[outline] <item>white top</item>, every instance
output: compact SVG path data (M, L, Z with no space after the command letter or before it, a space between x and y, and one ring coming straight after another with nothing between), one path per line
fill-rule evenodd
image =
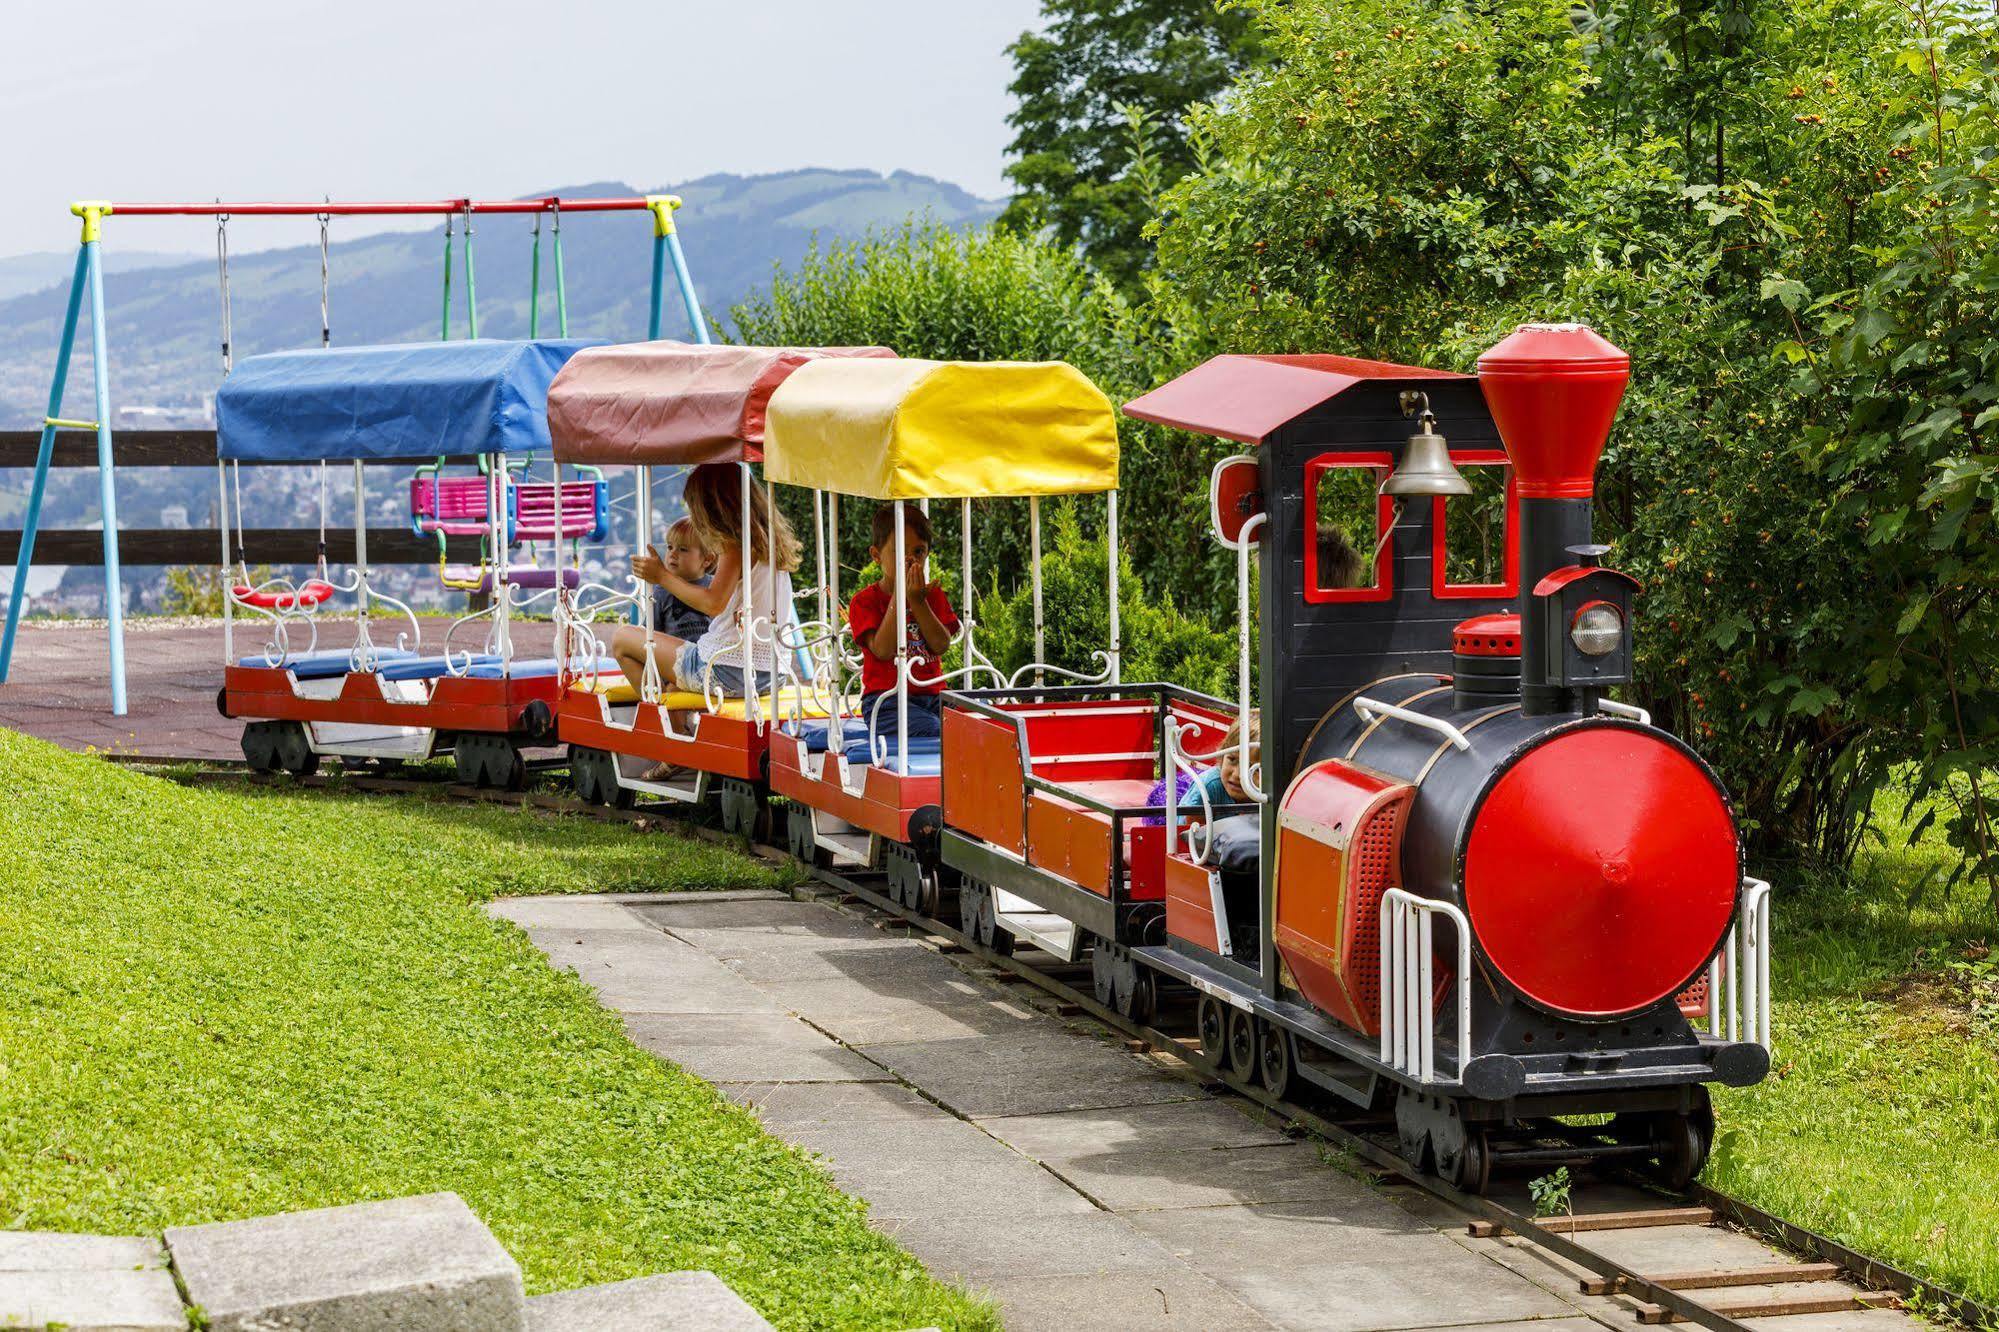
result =
M703 664L742 667L736 614L742 606L745 588L749 588L750 621L769 612L771 565L760 564L752 567L749 577L738 582L724 606L711 619L709 628L697 642L697 651ZM780 570L776 575L776 603L780 610L779 625L797 623L791 575ZM772 655L767 626L755 635L751 653L753 670L766 673L772 670Z

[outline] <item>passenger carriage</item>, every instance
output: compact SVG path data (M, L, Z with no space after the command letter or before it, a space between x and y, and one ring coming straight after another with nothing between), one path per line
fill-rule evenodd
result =
M522 539L535 536L559 545L601 528L605 505L600 483L525 483L516 470L550 448L545 409L548 384L585 342L479 340L420 345L319 349L256 356L238 364L217 395L222 527L230 528L232 469L245 464L352 463L356 563L344 583L326 573L298 587L283 578L253 585L244 569L227 589L224 605L225 683L217 704L225 716L247 720L242 746L252 769L310 773L323 755L358 760L421 760L450 752L464 781L517 788L526 782L528 748L552 743L559 681L554 657L523 658L514 647L514 621L558 592L549 570L520 568L513 555ZM477 534L485 552L479 577L489 604L453 622L426 652L422 627L411 607L376 587L367 557L368 498L364 462L384 458L427 464L432 474L411 483L437 501L444 459L481 467L474 485L457 485L449 511L431 502L431 533ZM321 620L336 596L352 597L354 638L349 647L320 647ZM238 620L247 614L269 635L260 652L237 656Z
M783 680L798 675L795 640L783 627L796 621L794 606L777 604L775 570L767 584L748 578L736 621L738 648L729 662L750 675L748 649L759 643L771 648L777 664L770 689L727 698L712 686L698 693L678 690L652 629L654 588L633 577L622 587L586 585L560 609L559 652L569 662L555 728L569 752L572 784L580 796L596 803L628 805L641 795L693 805L719 800L726 828L748 834L767 823L770 742ZM773 392L800 367L823 358L892 358L887 348L767 348L654 342L594 348L574 357L549 390L549 423L558 464L634 467L638 476L635 550L655 541L652 468L724 462L740 469L743 522L742 568L752 568L748 520ZM647 665L643 682L635 687L604 656L603 623L628 618L647 629ZM653 778L663 765L674 771Z
M973 503L1025 498L1030 508L1030 545L1039 550L1040 504L1046 497L1106 493L1114 516L1117 452L1114 415L1102 393L1073 367L1062 364L821 360L801 368L771 397L765 475L776 483L810 488L836 502L842 495L894 506L895 563L904 564L904 513L910 506L957 505L961 601L977 586L972 533ZM772 744L772 787L789 801L787 842L799 858L847 869L884 869L896 899L929 915L940 910L939 843L947 781L940 738L910 735L910 696L919 664L909 651L910 608L899 585L893 607L896 636L895 684L865 716L851 708L859 657L838 620L802 646L812 653L813 677L797 690L826 721L789 720ZM990 687L994 698L1005 695L1010 682L978 648L976 622L968 605L959 605L958 667L929 674L921 683ZM838 618L838 524L822 524L821 585L831 587ZM1074 674L1046 663L1037 613L1037 660L1014 675ZM1037 557L1030 573L1038 613L1041 576ZM1103 657L1106 678L1116 675L1114 648Z

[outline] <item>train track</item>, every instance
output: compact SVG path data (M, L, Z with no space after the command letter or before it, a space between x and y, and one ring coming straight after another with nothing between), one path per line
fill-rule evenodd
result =
M1221 1085L1330 1143L1376 1180L1418 1188L1463 1213L1472 1238L1514 1236L1587 1273L1579 1282L1580 1294L1627 1297L1639 1324L1684 1322L1723 1332L1748 1332L1746 1319L1914 1305L1926 1314L1978 1329L1999 1329L1999 1312L1703 1184L1645 1209L1536 1217L1485 1197L1466 1194L1405 1161L1394 1149L1393 1134L1363 1120L1333 1118L1317 1107L1275 1097L1202 1054L1197 1042L1156 1026L1135 1023L1097 1001L1084 967L996 953L979 945L951 923L919 914L889 897L885 875L844 873L815 865L799 895L868 913L882 927L922 932L938 949L975 958L996 977L1041 989L1060 1016L1086 1015L1138 1048L1177 1062L1208 1083ZM688 807L660 803L621 811L542 791L505 792L464 786L441 777L389 777L356 770L302 778L252 775L241 761L138 754L102 754L123 765L170 769L164 775L187 784L240 783L438 797L464 802L522 806L649 829L664 827L739 848L743 842L690 818ZM1711 1225L1736 1227L1798 1261L1744 1268L1648 1273L1587 1246L1574 1237L1596 1231ZM1862 1289L1843 1293L1731 1297L1727 1291L1845 1279ZM754 843L749 850L770 862L797 865L786 851Z

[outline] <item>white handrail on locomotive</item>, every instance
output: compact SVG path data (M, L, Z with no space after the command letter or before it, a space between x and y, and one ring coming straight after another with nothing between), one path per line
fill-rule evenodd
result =
M1420 897L1397 886L1382 893L1380 925L1380 987L1379 1060L1391 1069L1426 1084L1461 1081L1470 1040L1471 937L1464 914L1452 903ZM1454 976L1456 1023L1455 1067L1453 1078L1438 1079L1435 1066L1435 997L1432 919L1439 914L1449 919L1456 929L1457 964Z
M1648 710L1637 706L1620 702L1599 696L1596 700L1596 707L1598 711L1615 716L1626 718L1647 726L1651 725L1651 716Z
M1260 544L1254 538L1258 529L1267 524L1267 514L1259 513L1252 516L1244 523L1236 542L1232 543L1237 553L1238 633L1239 715L1245 719L1252 715L1254 704L1251 685L1250 642L1250 550ZM1246 721L1239 731L1238 743L1240 779L1245 792L1254 803L1267 804L1270 796L1262 787L1260 761L1253 762L1250 729Z
M1470 742L1462 730L1442 719L1360 695L1352 701L1353 710L1365 721L1373 722L1383 717L1391 718L1432 731L1442 736L1456 749L1462 752L1470 749Z
M1772 1049L1770 1006L1770 883L1747 875L1742 882L1738 920L1729 930L1722 949L1711 963L1708 972L1708 1031L1715 1038L1749 1041Z

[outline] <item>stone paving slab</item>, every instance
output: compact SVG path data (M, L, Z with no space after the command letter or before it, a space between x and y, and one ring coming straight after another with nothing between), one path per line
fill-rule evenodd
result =
M157 1239L40 1232L0 1232L0 1327L59 1325L75 1332L180 1332L188 1326L185 1311L162 1246Z
M1304 1332L1370 1332L1553 1317L1574 1313L1573 1306L1407 1217L1386 1201L1368 1196L1337 1204L1313 1203L1229 1208L1225 1224L1219 1224L1216 1209L1177 1209L1126 1214L1136 1228L1282 1326Z
M1316 1144L1288 1143L1277 1145L1162 1151L1115 1152L1051 1159L1049 1168L1107 1210L1123 1212L1343 1199L1352 1193L1354 1179L1325 1163Z
M980 1119L980 1127L1028 1155L1044 1160L1097 1156L1113 1152L1271 1146L1292 1141L1285 1134L1238 1109L1237 1103L1205 1098L1152 1105Z
M1163 1071L1133 1055L1056 1028L1010 1037L965 1038L879 1044L860 1047L862 1053L940 1099L959 1113L973 1117L1008 1116L1187 1100L1201 1096L1198 1086L1188 1080Z
M532 931L545 930L555 934L567 930L619 930L657 933L656 927L622 905L591 896L501 898L493 900L488 909L490 914Z
M0 1327L44 1328L57 1326L68 1332L185 1332L189 1321L171 1273L162 1269L143 1270L17 1271L0 1272Z
M1259 1332L1277 1327L1218 1284L1187 1272L1124 1273L1065 1278L1057 1282L1015 1277L994 1281L984 1287L1004 1309L1008 1328L1116 1328L1118 1332Z
M204 1310L211 1332L266 1332L272 1328L397 1328L417 1332L520 1326L524 1305L521 1278L513 1259L456 1194L442 1193L167 1230L165 1240L190 1302Z
M832 1124L865 1124L876 1127L888 1121L927 1120L940 1117L938 1106L897 1082L851 1083L788 1083L752 1082L720 1085L725 1097L755 1110L767 1126L786 1137L793 1126Z
M721 1279L707 1271L685 1271L604 1284L534 1297L526 1302L526 1332L662 1332L663 1328L703 1332L771 1332L771 1325Z
M712 1082L867 1082L892 1080L883 1068L836 1044L794 1017L779 1013L676 1014L628 1014L625 1025L635 1043Z
M901 1124L886 1134L866 1125L790 1126L783 1136L824 1156L836 1181L847 1191L867 1200L878 1218L993 1216L1008 1225L1021 1225L1030 1217L1093 1213L1091 1203L1037 1163L1020 1156L966 1122L941 1114L921 1121Z

